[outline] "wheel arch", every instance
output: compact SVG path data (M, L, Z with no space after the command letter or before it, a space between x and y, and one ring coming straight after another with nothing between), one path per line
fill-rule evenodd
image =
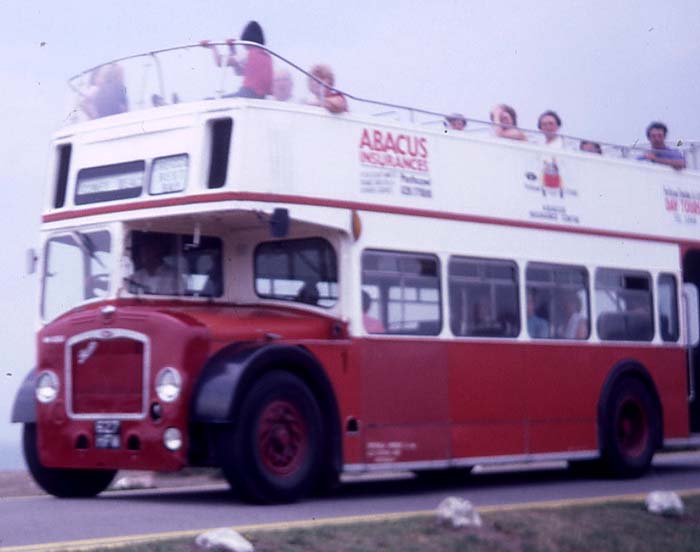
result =
M192 399L191 414L191 421L208 424L226 424L235 422L244 396L259 377L273 370L283 370L291 373L300 378L309 388L323 414L323 429L328 438L323 458L329 459L335 473L339 473L342 466L342 435L338 403L330 381L317 358L306 348L298 345L237 343L224 348L208 361L199 376Z
M11 419L11 423L36 423L37 417L35 391L36 379L36 370L32 369L25 377L18 390L15 396L12 410Z
M658 440L655 444L656 449L662 448L663 443L664 421L664 413L657 389L652 377L644 365L639 361L632 359L624 359L615 364L607 376L600 393L597 411L597 428L599 449L601 450L605 441L605 431L604 422L608 417L608 410L612 393L618 382L628 378L637 380L645 386L652 396L659 418Z

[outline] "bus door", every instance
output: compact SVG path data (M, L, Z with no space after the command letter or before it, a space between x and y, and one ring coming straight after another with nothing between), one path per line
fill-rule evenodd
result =
M698 313L700 312L700 302L697 291L700 287L700 250L690 250L685 254L683 263L684 293L684 314L686 318L686 327L689 333L688 346L688 376L690 420L690 427L691 433L700 433L700 345L692 334L693 326L697 332Z
M420 463L447 459L449 455L449 420L447 356L445 342L437 338L443 325L441 318L440 267L438 257L426 254L365 250L362 255L363 326L369 337L357 341L362 387L362 420L364 425L366 461L370 463Z

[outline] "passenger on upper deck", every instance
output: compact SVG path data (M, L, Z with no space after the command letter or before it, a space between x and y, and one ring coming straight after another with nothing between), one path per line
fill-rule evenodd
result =
M643 156L637 158L641 160L647 160L655 163L667 165L677 170L685 168L686 164L683 154L679 151L666 146L665 141L668 129L664 123L658 122L653 122L646 128L646 134L652 148L651 150L646 152Z
M293 82L291 75L287 69L281 69L274 72L272 91L273 98L278 101L287 101L292 98Z
M527 141L526 135L517 128L517 116L515 110L510 106L506 104L498 104L490 111L490 118L492 122L496 123L494 129L496 136L504 138L523 141Z
M445 118L445 122L450 129L459 130L463 130L466 128L467 124L466 118L460 113L453 113Z
M538 129L543 132L545 139L545 145L555 148L564 148L564 142L562 137L558 133L562 123L560 118L557 113L551 110L547 110L540 115L538 119Z
M586 140L582 140L580 143L579 150L591 153L602 154L602 150L600 144L596 142Z
M241 97L263 99L272 92L272 81L273 73L271 56L264 50L256 47L246 46L247 54L246 59L238 59L235 46L235 40L228 39L229 54L224 63L231 67L237 75L243 75L244 79L241 88L234 94L225 95L224 97ZM263 31L260 25L255 21L250 21L244 29L240 40L257 43L261 45L265 44ZM205 47L211 49L216 64L221 67L223 60L216 47L211 45L206 39L199 43Z
M128 110L128 103L124 81L124 75L122 67L115 63L99 67L93 71L90 78L90 85L80 102L80 106L90 118L97 118L124 112Z
M318 64L311 68L310 73L315 79L310 77L308 81L309 90L314 94L315 98L309 104L324 107L332 113L341 113L349 111L346 98L339 92L332 89L335 83L334 74L329 66L322 64Z

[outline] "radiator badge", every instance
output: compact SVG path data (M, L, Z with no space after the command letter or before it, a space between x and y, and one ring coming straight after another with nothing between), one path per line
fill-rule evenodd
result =
M90 358L97 348L98 342L93 340L88 343L84 349L78 351L78 364L82 365Z

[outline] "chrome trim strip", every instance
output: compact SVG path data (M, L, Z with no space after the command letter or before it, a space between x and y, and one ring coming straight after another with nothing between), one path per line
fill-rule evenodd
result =
M71 419L82 420L91 420L107 418L125 420L140 420L146 417L148 409L148 405L150 373L150 340L147 335L127 329L110 328L106 329L92 330L75 335L67 340L64 349L65 383L65 400L67 416ZM142 409L140 413L99 413L77 414L73 411L72 396L72 367L70 351L72 344L90 339L104 341L116 338L128 338L142 343L144 348L142 372L142 387L143 391L142 402Z
M370 463L348 464L343 465L343 471L347 473L356 473L382 471L430 469L440 469L460 467L472 467L478 465L491 465L525 463L532 463L548 461L589 460L598 458L600 453L596 450L589 451L579 451L495 456L461 458L449 460L438 460L410 462Z
M663 444L664 448L671 448L694 447L700 447L700 434L692 434L686 438L676 438L664 439Z

